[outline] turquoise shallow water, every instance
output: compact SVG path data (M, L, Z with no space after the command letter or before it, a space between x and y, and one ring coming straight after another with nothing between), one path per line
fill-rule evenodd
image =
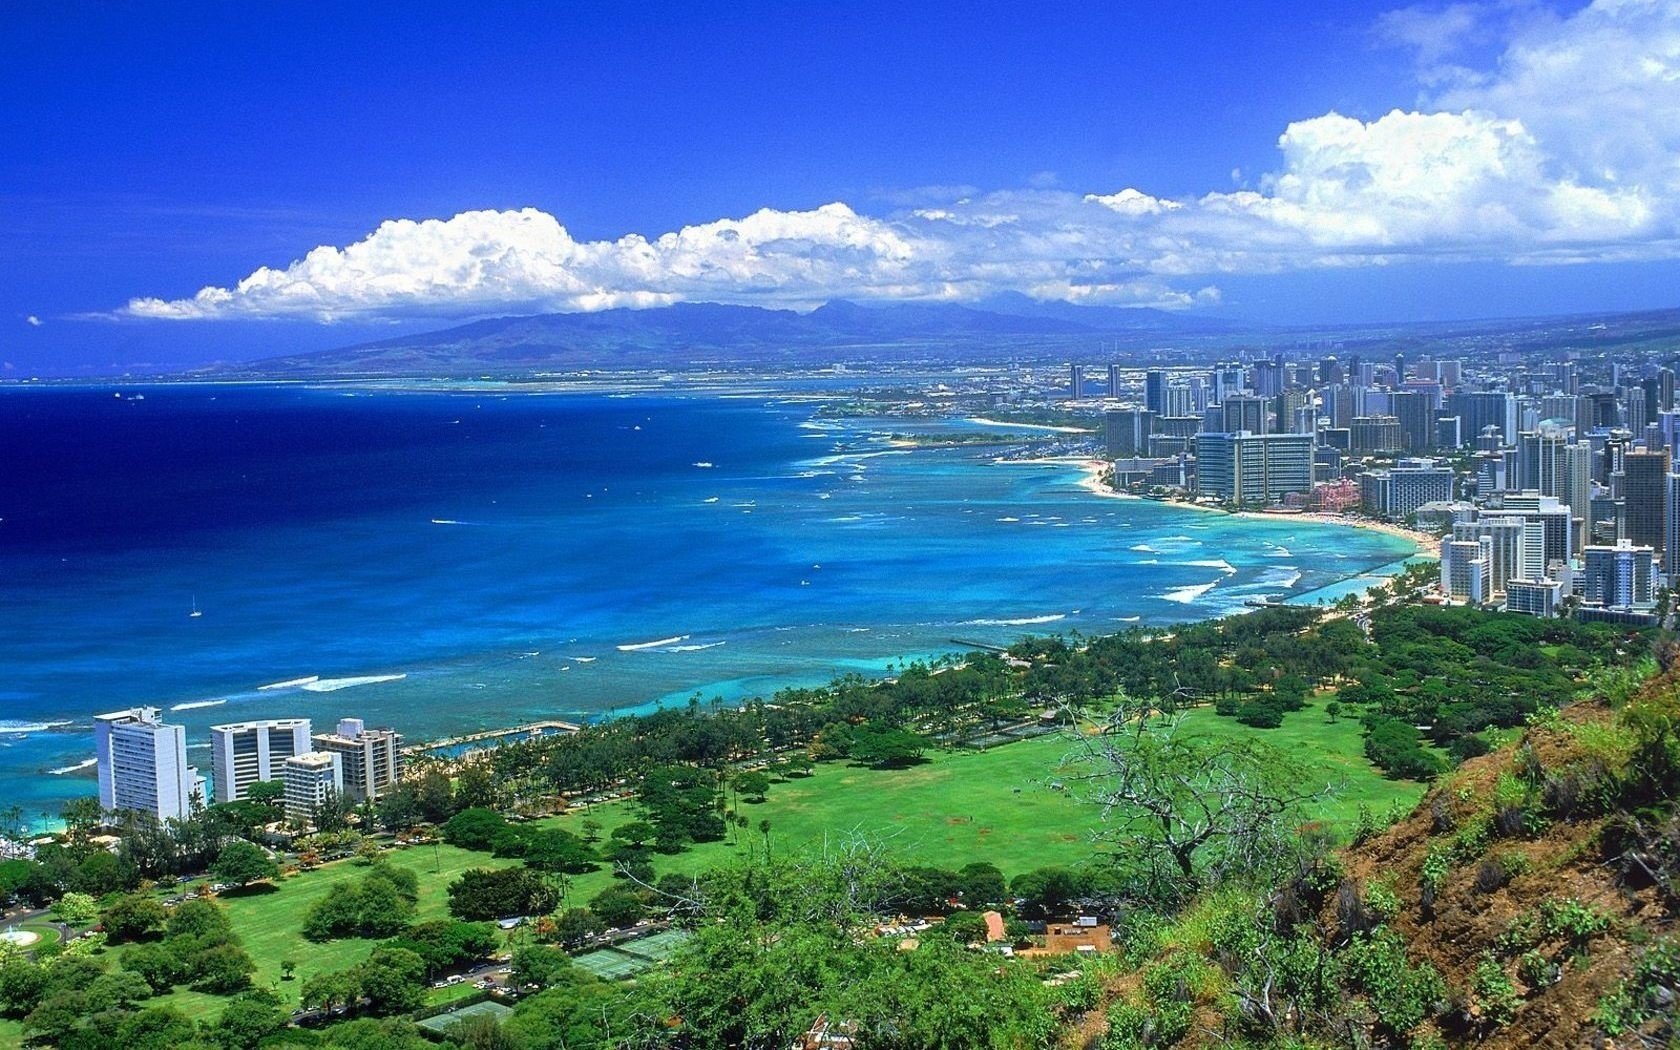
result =
M582 719L700 695L731 700L952 648L952 638L1002 644L1029 632L1101 632L1231 613L1256 597L1287 598L1393 566L1411 547L1384 535L1298 521L1251 521L1087 493L1068 464L994 464L991 450L900 450L884 442L891 421L820 421L813 401L752 396L405 394L290 388L184 386L146 389L143 400L113 390L0 391L0 790L36 813L93 788L86 770L63 772L91 757L91 714L145 702L171 709L208 767L207 725L245 718L307 715L322 723L353 714L421 738L548 718ZM331 690L258 687L318 675Z

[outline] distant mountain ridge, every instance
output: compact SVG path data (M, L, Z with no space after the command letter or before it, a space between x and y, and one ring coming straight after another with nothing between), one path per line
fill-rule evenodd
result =
M273 358L239 366L239 370L275 374L437 374L718 363L796 363L834 360L837 350L857 359L918 350L936 356L1053 348L1108 338L1187 337L1227 334L1244 328L1231 322L1149 308L1116 308L1040 302L1012 292L972 305L949 303L898 303L872 306L836 299L810 312L710 303L680 303L668 307L490 318L437 331L360 344L339 349Z

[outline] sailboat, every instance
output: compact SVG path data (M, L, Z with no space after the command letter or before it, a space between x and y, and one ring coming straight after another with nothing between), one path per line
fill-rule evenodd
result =
M192 601L192 607L188 618L198 618L202 616L202 611L197 607L196 600L196 595L194 595Z

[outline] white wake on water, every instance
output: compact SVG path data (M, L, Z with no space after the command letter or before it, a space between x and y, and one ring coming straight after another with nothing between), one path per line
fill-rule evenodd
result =
M617 645L616 650L623 652L631 652L668 647L688 640L691 636L687 634L650 641Z
M384 675L356 676L332 679L323 678L301 685L302 689L313 692L331 692L359 686L401 680L407 677L406 673Z

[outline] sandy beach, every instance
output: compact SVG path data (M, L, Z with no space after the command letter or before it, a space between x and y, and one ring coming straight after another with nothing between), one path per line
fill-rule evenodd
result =
M1297 520L1370 530L1404 539L1414 544L1417 558L1439 558L1440 537L1398 524L1336 514L1301 511L1230 511L1210 505L1176 500L1158 501L1185 509L1262 520ZM1106 484L1102 478L1109 465L1102 460L1073 457L1061 457L1024 461L999 461L1071 465L1080 467L1083 473L1079 485L1092 494L1104 498L1127 499L1143 499L1132 494L1117 492Z

